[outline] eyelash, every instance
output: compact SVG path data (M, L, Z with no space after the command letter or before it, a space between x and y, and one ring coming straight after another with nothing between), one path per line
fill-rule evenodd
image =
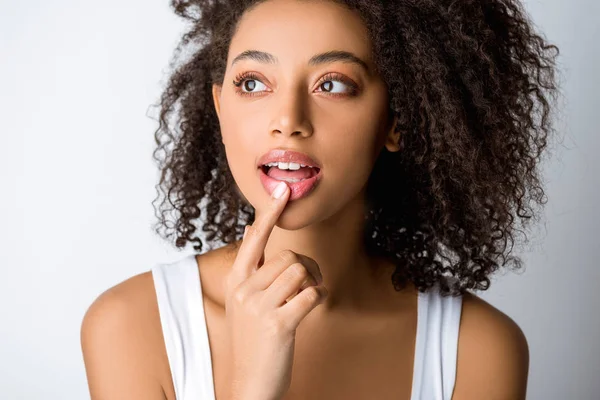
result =
M350 91L347 93L335 93L323 92L328 94L331 96L336 97L353 96L357 94L358 90L357 85L339 73L329 73L320 80L318 85L319 87L324 83L330 81L338 81L343 83L349 87ZM256 80L262 82L258 76L252 72L247 72L239 74L234 80L233 83L236 88L235 91L242 96L255 96L263 92L245 92L239 87L247 80Z

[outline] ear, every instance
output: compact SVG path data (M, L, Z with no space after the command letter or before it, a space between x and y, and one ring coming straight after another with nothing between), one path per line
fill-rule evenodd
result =
M393 121L388 131L385 146L389 152L396 152L401 150L400 139L400 132L395 132L398 120L398 116L393 110L389 110L393 113Z
M213 100L216 112L219 119L220 121L220 98L222 87L222 86L217 84L213 84L212 87L212 92Z

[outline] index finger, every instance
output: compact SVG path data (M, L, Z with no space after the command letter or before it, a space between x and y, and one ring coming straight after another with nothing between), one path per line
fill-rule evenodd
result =
M248 277L258 265L263 255L269 237L278 219L286 204L289 197L290 190L286 182L281 181L277 187L273 190L267 210L256 219L252 225L246 227L246 231L237 255L233 273L236 278L234 283L240 283ZM284 189L279 198L273 197L278 193L278 189Z

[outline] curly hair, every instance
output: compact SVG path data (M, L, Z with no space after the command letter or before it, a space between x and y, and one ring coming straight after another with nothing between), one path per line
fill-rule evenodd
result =
M537 35L526 13L516 0L334 0L360 14L373 44L375 65L388 86L391 112L398 116L397 131L402 132L401 152L382 151L367 182L367 212L364 241L368 254L392 260L395 269L391 277L395 290L401 290L410 281L421 293L438 284L442 295L462 295L467 289L486 290L490 285L490 275L501 267L521 268L523 260L511 254L517 237L532 219L539 220L539 212L547 200L540 175L540 164L552 132L551 113L558 89L554 69L558 48ZM216 240L230 244L240 239L245 225L254 222L254 209L240 193L228 166L212 95L212 83L223 83L229 46L241 14L265 0L171 0L173 11L192 25L183 35L170 62L172 72L160 99L159 126L154 135L158 146L153 154L161 172L158 188L165 195L155 216L160 220L154 229L166 239L176 234L175 246L181 248L191 241L199 252L203 246L202 240L193 236L197 228L192 221L201 218L208 246ZM181 64L176 66L183 51L192 44L197 46ZM174 226L166 217L169 211L177 211Z

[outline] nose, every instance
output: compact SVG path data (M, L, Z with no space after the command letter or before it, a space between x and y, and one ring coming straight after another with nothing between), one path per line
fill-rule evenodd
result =
M309 111L306 102L306 97L298 93L292 93L292 90L285 93L281 91L275 103L279 106L276 110L270 123L269 131L271 134L280 133L287 136L300 134L303 137L308 137L312 135L313 129L309 116Z

